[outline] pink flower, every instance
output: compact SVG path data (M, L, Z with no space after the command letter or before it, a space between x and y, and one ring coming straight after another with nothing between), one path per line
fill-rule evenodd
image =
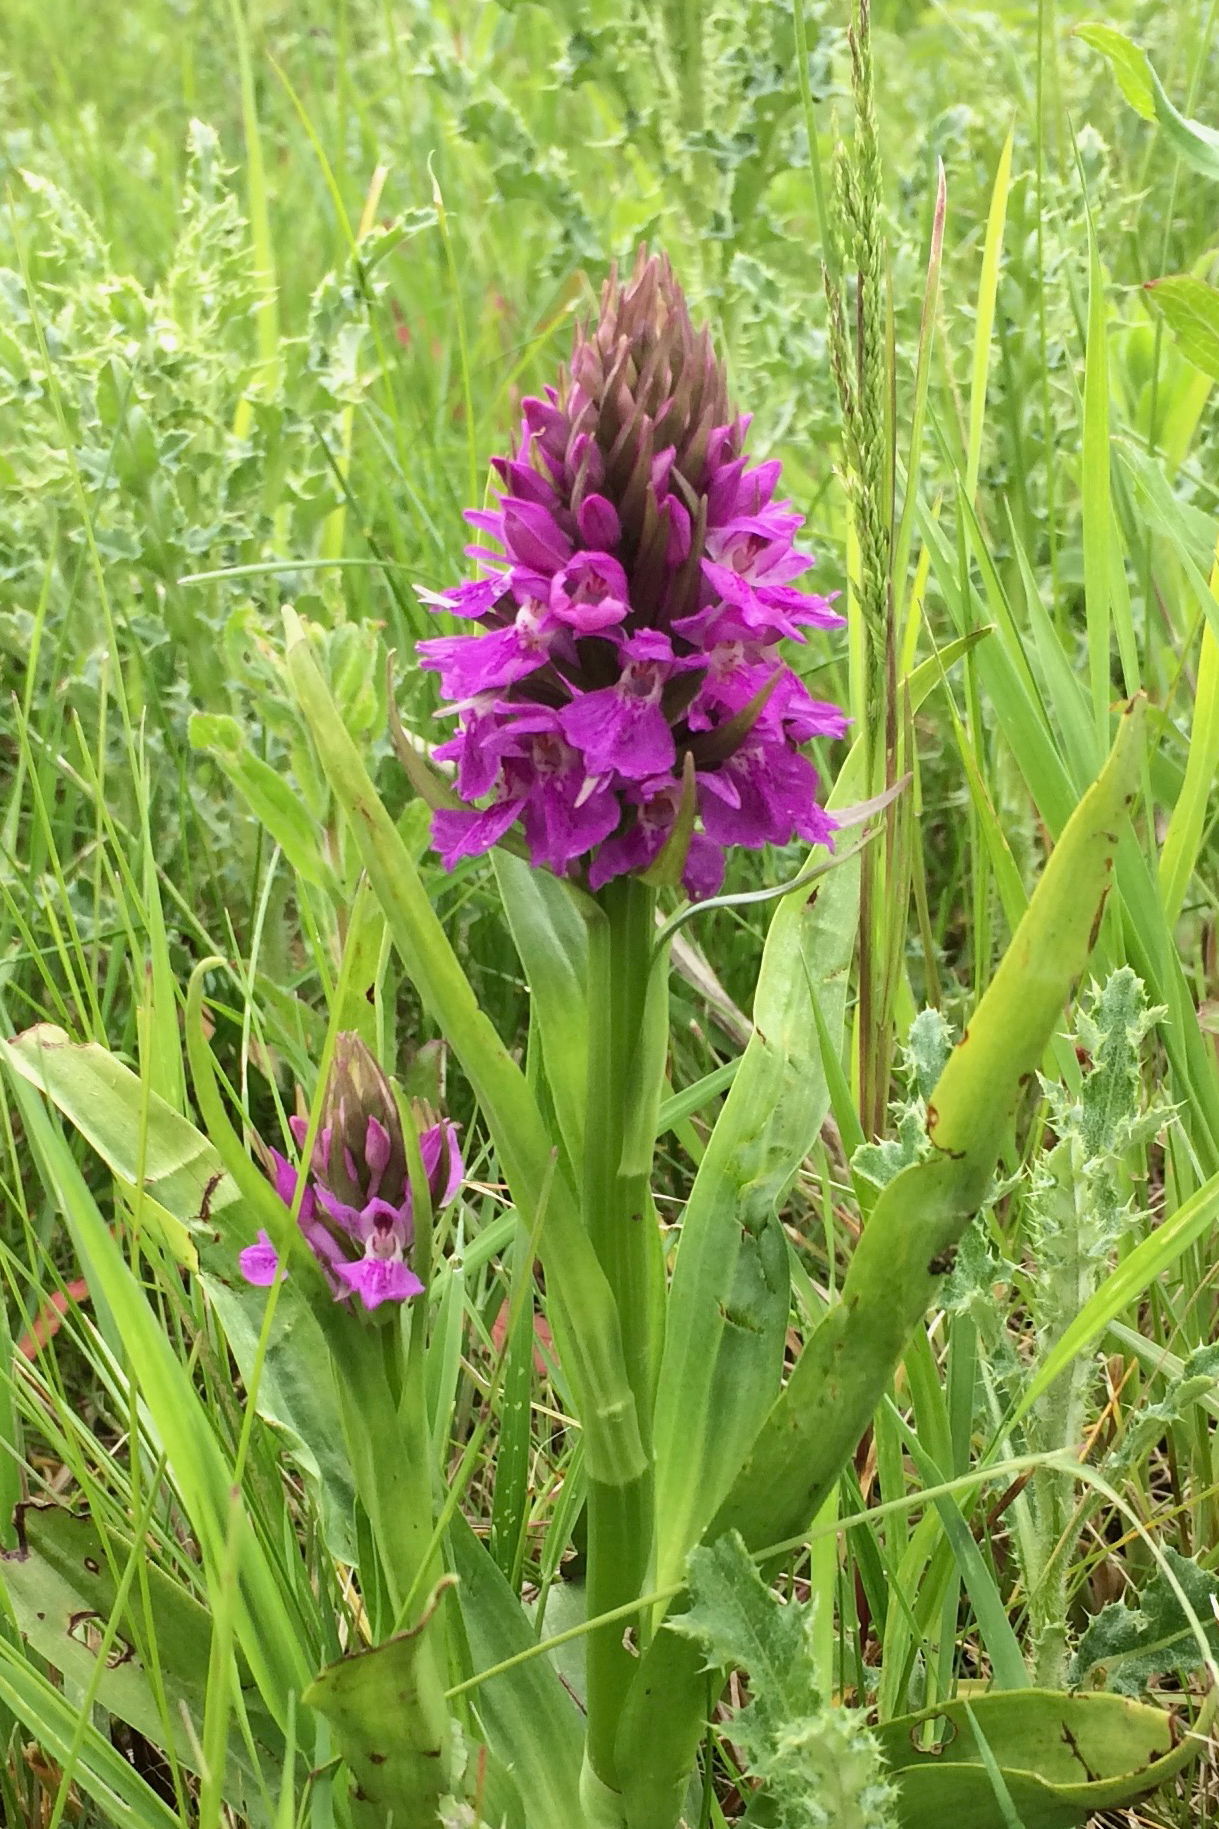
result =
M359 1036L345 1031L338 1036L319 1132L298 1208L298 1228L326 1274L336 1300L357 1295L366 1310L421 1294L423 1286L405 1259L413 1237L413 1204L401 1124L393 1089ZM446 1120L433 1123L420 1132L419 1148L433 1206L442 1208L455 1197L464 1173L454 1124ZM271 1285L279 1271L278 1251L265 1231L260 1231L256 1243L239 1253L239 1266L245 1281L257 1286ZM288 1207L296 1200L300 1172L277 1151L271 1150L276 1191ZM304 1118L288 1120L298 1146L303 1146L308 1128Z
M744 447L749 422L729 407L726 382L705 330L696 333L667 260L642 253L628 282L607 281L598 322L580 333L558 386L526 401L516 455L493 460L502 488L495 509L472 511L467 518L496 545L467 548L489 575L427 600L475 624L471 632L421 642L422 665L439 673L442 693L458 716L457 734L437 753L457 762L457 789L467 808L435 812L432 835L447 864L489 849L519 824L533 861L560 874L578 872L594 891L616 876L648 869L673 829L690 759L694 765L698 824L685 851L684 882L694 899L715 893L728 844L832 843L833 822L816 804L817 776L799 747L814 737L842 735L846 721L834 706L813 700L779 652L779 643L842 624L828 600L792 585L813 561L793 545L803 517L776 496L781 466L774 460L750 466Z

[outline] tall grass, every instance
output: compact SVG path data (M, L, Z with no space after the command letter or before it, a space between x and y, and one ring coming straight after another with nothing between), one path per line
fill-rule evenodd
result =
M537 1077L528 991L545 963L517 954L487 865L442 873L387 736L386 653L405 723L432 736L433 688L409 658L428 617L414 593L464 575L462 509L611 262L646 237L669 252L816 537L819 588L841 590L854 633L815 673L815 691L867 714L860 563L822 277L834 146L852 132L846 11L832 4L388 6L366 0L214 7L7 5L0 337L0 1034L51 1023L129 1064L141 1089L192 1115L182 1051L188 979L207 957L210 1043L245 1132L278 1139L298 1085L312 1098L330 1034L354 1027L391 1063L438 1038L389 942L311 730L281 684L282 607L315 625L317 661L491 1021ZM1067 4L873 8L895 501L894 678L931 663L895 747L913 777L870 924L894 1046L863 1036L816 1049L833 1110L782 1208L800 1331L822 1313L890 1169L857 1149L908 1138L928 1083L915 1016L930 1007L958 1031L993 975L1047 853L1105 759L1112 703L1144 690L1152 707L1136 824L1124 836L1091 967L1099 984L1129 965L1157 1016L1140 1045L1138 1100L1159 1114L1107 1140L1107 1172L1129 1216L1097 1242L1072 1314L1046 1300L1049 1179L1095 1048L1075 1013L1043 1064L1055 1087L1010 1137L993 1202L792 1574L814 1604L817 1683L892 1720L996 1671L1014 1682L1040 1618L1032 1572L1049 1581L1074 1644L1106 1603L1146 1589L1164 1549L1216 1565L1213 1187L1219 1168L1215 779L1219 758L1216 422L1211 383L1143 302L1145 280L1214 266L1216 188L1129 107ZM0 1541L19 1547L18 1502L57 1499L88 1512L90 1537L61 1546L57 1651L9 1614L0 1633L0 1814L11 1823L340 1822L332 1750L297 1705L306 1683L394 1605L355 1588L351 1487L338 1421L301 1366L301 1309L270 1318L176 1220L167 1186L205 1169L109 1137L101 1103L60 1119L16 1068L0 1076L0 1246L7 1341L0 1397ZM467 1127L471 1180L432 1288L426 1384L436 1477L548 1637L578 1623L584 1460L531 1262L468 1086L449 1068L448 1105ZM769 910L744 904L696 920L676 979L657 1200L675 1226L745 1039ZM1219 8L1124 5L1105 14L1143 43L1181 111L1206 113L1218 65ZM1105 1484L1060 1476L920 1497L1016 1456L1082 1449ZM1129 1820L1186 1825L1217 1817L1207 1761ZM708 1740L701 1823L740 1814L728 1728ZM110 1652L119 1617L134 1624L141 1696L124 1716ZM729 889L785 880L796 852L734 862ZM83 1551L98 1565L88 1625L63 1632ZM580 1636L552 1653L563 1679L583 1687ZM483 1670L528 1647L487 1641L470 1649ZM204 1647L196 1684L181 1692L182 1645Z

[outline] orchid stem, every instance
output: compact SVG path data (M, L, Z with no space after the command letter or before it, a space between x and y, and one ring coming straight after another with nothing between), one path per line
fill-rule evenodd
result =
M590 921L588 1098L582 1188L585 1223L617 1302L628 1377L635 1398L645 1450L649 1454L663 1288L663 1258L650 1190L650 1172L638 1172L637 1137L629 1171L623 1164L633 1117L646 1099L649 1080L664 1072L663 1054L646 1045L645 1009L654 930L655 893L636 878L613 881L599 896L600 913ZM622 1487L590 1482L588 1607L591 1616L620 1608L646 1589L652 1532L652 1479L650 1467L640 1478ZM617 1791L614 1745L624 1698L637 1664L619 1623L591 1633L588 1651L588 1759L597 1780L611 1795Z

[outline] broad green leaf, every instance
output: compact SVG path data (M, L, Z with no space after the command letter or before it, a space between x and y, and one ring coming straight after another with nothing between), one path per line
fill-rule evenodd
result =
M937 1082L926 1112L933 1156L906 1169L884 1189L857 1246L839 1299L810 1338L712 1530L738 1529L753 1548L798 1532L818 1507L871 1416L988 1186L1009 1114L1040 1062L1091 947L1094 924L1110 877L1126 809L1139 775L1142 702L1137 700L1124 714L1109 762L1076 810L1051 856L1003 960Z
M772 917L755 995L754 1029L741 1060L721 1070L732 1085L690 1192L667 1306L665 1343L656 1407L657 1565L661 1583L678 1578L686 1555L726 1492L777 1390L789 1303L787 1250L777 1210L800 1164L813 1146L830 1105L826 1057L840 1051L846 986L857 918L859 867L855 858L832 869L813 893L803 888L783 898ZM912 673L903 688L916 711L956 660L987 636L985 627L955 640ZM828 800L832 809L850 805L863 781L863 749L855 745Z
M213 1422L142 1286L97 1206L63 1137L58 1133L8 1043L0 1039L0 1060L9 1065L14 1098L39 1169L63 1219L112 1346L121 1339L124 1359L148 1417L152 1438L164 1451L182 1508L199 1542L208 1581L228 1580L230 1515L233 1502L234 1470L214 1432ZM238 1574L237 1636L264 1701L281 1726L308 1674L297 1621L289 1615L280 1585L256 1530L243 1531Z
M1029 1689L956 1699L882 1725L877 1734L899 1792L898 1819L902 1829L942 1829L945 1824L969 1825L969 1829L1007 1829L982 1753L982 1739L998 1768L1024 1829L1077 1829L1100 1811L1123 1808L1160 1787L1202 1752L1207 1721L1200 1719L1193 1733L1181 1736L1177 1718L1168 1711L1105 1694L1063 1694ZM937 1723L936 1743L922 1751L920 1733L926 1723Z
M357 1560L353 1529L355 1498L349 1459L344 1444L333 1366L325 1334L308 1301L290 1277L280 1289L271 1326L258 1362L268 1292L205 1273L200 1279L243 1380L248 1381L259 1364L256 1406L259 1417L273 1428L316 1496L325 1543L333 1557L354 1564Z
M657 1407L657 1566L679 1580L685 1559L739 1473L742 1459L778 1389L790 1294L785 1261L780 1279L738 1218L743 1202L752 1202L755 1217L780 1196L814 1141L829 1106L828 1072L837 1067L843 989L852 951L858 892L857 861L831 871L811 904L805 889L783 898L771 922L755 1006L756 1025L707 1150L687 1210L670 1297ZM641 1661L619 1732L618 1764L624 1778L630 1829L650 1829L676 1816L702 1728L704 1687L696 1651L673 1632L661 1631ZM904 686L916 711L953 662L990 633L986 627L967 632L915 670ZM857 743L845 765L830 804L850 804L862 778L863 748ZM834 1474L867 1422L865 1415L847 1446L835 1451ZM753 1497L764 1515L768 1512L767 1474ZM663 1723L657 1719L655 1697L666 1697ZM742 1289L750 1302L729 1310ZM773 1542L777 1526L757 1540ZM837 1011L838 1036L829 1027Z
M583 1739L579 1714L548 1659L537 1656L478 1686L473 1702L489 1744L516 1782L530 1829L568 1829L583 1821L579 1787ZM462 1620L468 1644L472 1673L492 1667L530 1648L536 1637L517 1597L485 1548L458 1512L450 1538L455 1570L459 1576Z
M1173 152L1184 162L1207 177L1219 178L1219 132L1203 123L1182 116L1169 99L1146 53L1114 28L1098 23L1090 23L1077 28L1077 35L1109 59L1125 99L1145 118L1157 120Z
M90 1516L58 1506L25 1505L20 1512L21 1546L0 1560L0 1579L24 1640L82 1693L92 1680L98 1704L158 1745L168 1734L178 1760L190 1770L199 1771L211 1634L209 1612L150 1560L140 1579L147 1590L159 1680L168 1709L163 1715L138 1648L143 1636L142 1610L132 1624L132 1607L143 1605L128 1594L126 1618L120 1618L103 1672L97 1673L98 1642L117 1605L117 1584L111 1569L144 1552L112 1536L106 1544ZM250 1686L247 1672L244 1705L272 1772L282 1764L282 1743ZM254 1795L254 1777L241 1746L231 1745L225 1789L226 1800L239 1810L248 1791Z
M1142 291L1150 307L1165 320L1183 353L1204 373L1214 379L1219 379L1219 290L1193 275L1183 274L1164 277L1146 282Z
M770 925L755 1001L755 1027L698 1170L687 1205L669 1296L655 1423L657 1546L657 1580L662 1586L679 1576L687 1554L725 1495L778 1389L789 1306L787 1248L777 1211L799 1167L815 1142L830 1102L818 1033L809 1005L818 1000L832 1046L839 1047L857 910L859 865L856 858L829 873L813 898L803 889L782 900Z
M9 1045L9 1059L20 1073L51 1100L129 1190L139 1186L174 1223L167 1240L180 1260L193 1267L197 1261L189 1233L216 1240L215 1216L239 1198L215 1150L188 1119L177 1112L131 1070L98 1043L75 1044L64 1031L51 1024L41 1024L20 1034Z
M343 726L300 621L286 612L288 635L287 674L338 802L349 819L367 874L384 912L395 945L422 1000L461 1063L483 1111L516 1206L529 1222L545 1213L540 1245L555 1329L566 1373L576 1393L590 1475L610 1486L637 1479L645 1461L635 1403L626 1375L614 1298L580 1218L573 1190L561 1164L556 1171L543 1118L521 1071L483 1011L432 906L417 869L369 777L358 750Z
M1155 118L1155 92L1150 63L1145 52L1114 27L1101 23L1086 23L1076 28L1076 36L1107 57L1124 98L1143 118L1150 121Z
M451 1576L435 1589L415 1626L372 1649L358 1651L328 1666L304 1692L302 1700L325 1716L333 1728L338 1748L355 1781L350 1801L351 1821L368 1829L437 1829L440 1799L453 1792L461 1776L453 1770L454 1749L447 1709L437 1682L437 1640L443 1637L438 1612Z

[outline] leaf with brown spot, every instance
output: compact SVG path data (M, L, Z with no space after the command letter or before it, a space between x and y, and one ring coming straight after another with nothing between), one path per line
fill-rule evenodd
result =
M441 1799L457 1789L451 1724L443 1693L443 1640L438 1612L447 1589L455 1584L455 1576L446 1576L437 1584L415 1626L378 1646L349 1655L326 1667L301 1697L305 1704L318 1710L332 1726L339 1750L352 1775L351 1816L360 1829L383 1829L391 1820L395 1829L436 1829Z

